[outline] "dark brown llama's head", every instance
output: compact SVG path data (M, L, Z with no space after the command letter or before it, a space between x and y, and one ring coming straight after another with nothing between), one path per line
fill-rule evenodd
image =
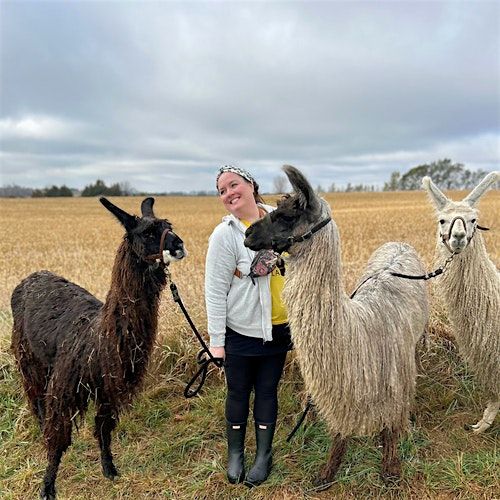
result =
M172 230L172 224L166 219L160 219L156 217L153 211L154 198L150 197L146 198L142 201L141 208L142 217L129 214L115 205L105 198L101 196L100 201L118 220L122 224L126 231L125 237L129 242L135 254L140 258L147 263L153 263L160 261L167 265L172 261L183 259L187 254L183 242Z
M292 245L309 238L317 225L329 220L328 214L322 215L323 210L322 201L316 194L310 184L299 170L292 166L285 165L283 169L292 185L294 192L283 197L277 204L277 209L251 225L246 231L244 244L252 250L269 249L271 248L279 253L289 250Z

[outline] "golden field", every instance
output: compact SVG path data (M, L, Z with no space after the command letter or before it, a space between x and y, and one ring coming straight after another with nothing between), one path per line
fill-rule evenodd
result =
M424 465L411 470L412 478L398 491L387 490L374 480L378 460L373 460L374 470L351 480L347 471L329 492L319 493L311 490L314 468L326 458L326 436L318 438L325 446L301 461L295 456L308 453L302 438L284 446L275 479L254 490L228 485L224 478L223 400L224 390L221 378L213 374L198 401L183 401L181 387L195 368L196 341L167 288L163 295L157 345L144 393L119 426L114 446L117 465L124 475L112 484L100 475L97 446L88 425L73 437L75 443L63 459L57 484L61 498L327 498L339 497L428 498L500 498L499 478L498 424L484 436L470 436L459 426L477 420L482 412L480 395L468 394L456 397L457 391L468 391L472 380L466 375L465 389L459 384L447 393L449 369L462 374L463 368L452 352L453 368L446 368L447 359L437 361L443 372L436 375L440 392L431 408L439 408L439 416L433 415L423 397L436 380L428 380L417 399L417 419L423 444L411 442L418 460L446 460L454 480L428 471ZM30 498L36 495L45 465L42 440L22 396L18 377L9 348L11 326L10 295L18 282L32 271L47 269L77 283L104 301L109 284L115 251L123 235L123 229L95 198L64 199L0 199L1 250L0 275L0 381L3 385L0 412L4 412L0 430L0 498ZM416 248L429 271L435 267L433 260L436 226L432 209L423 192L389 193L334 193L326 195L341 233L345 288L350 293L370 254L386 241L406 241ZM203 295L204 261L208 237L225 212L216 197L158 197L154 208L157 216L168 218L188 249L189 257L171 267L172 277L196 325L204 332L206 320ZM493 229L483 234L494 263L500 265L500 190L488 192L481 202L479 224ZM290 391L290 396L283 404L287 426L294 421L304 399L298 373L292 362L287 367L283 391ZM196 444L162 447L161 459L153 449L176 425L199 438ZM441 307L434 300L430 329L447 337L451 334ZM475 471L474 481L461 468L468 452L487 463L487 472ZM111 198L114 203L131 213L140 213L141 197ZM277 447L290 429L284 425L277 438ZM145 420L154 418L154 424L141 430ZM267 203L274 204L276 196L265 196ZM443 348L440 343L432 355L438 355ZM465 193L449 193L455 200ZM193 464L200 461L207 467L200 469Z

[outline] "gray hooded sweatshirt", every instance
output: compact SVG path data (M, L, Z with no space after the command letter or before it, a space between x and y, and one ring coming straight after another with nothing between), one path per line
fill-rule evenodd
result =
M222 221L214 230L209 239L205 270L205 296L210 342L211 347L225 346L225 338L226 326L243 335L262 339L266 341L272 341L270 275L254 278L255 285L248 276L251 263L256 253L243 245L246 226L237 218L231 214L223 217ZM273 211L275 207L259 204L267 212ZM242 273L241 279L233 274L236 268Z

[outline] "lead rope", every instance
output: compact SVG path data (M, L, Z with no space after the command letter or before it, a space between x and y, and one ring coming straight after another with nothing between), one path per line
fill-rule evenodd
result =
M290 442L293 437L300 427L305 419L309 411L314 405L310 396L308 396L308 399L307 404L301 416L297 422L295 426L286 439L287 442Z
M442 234L441 237L443 242L452 254L447 258L442 266L434 271L423 275L409 275L393 272L391 272L391 275L407 279L416 280L428 280L443 274L447 267L453 259L458 253L452 251L447 242L449 240L454 222L458 219L462 219L465 228L465 222L463 218L459 217L455 217L450 225L449 233L446 239ZM472 234L468 241L467 245L469 244L473 237L477 228L482 231L488 231L491 229L489 228L478 225L477 223Z
M450 263L457 254L457 252L453 252L445 261L443 265L434 271L423 275L408 275L400 273L395 272L391 272L391 275L402 278L414 280L428 280L432 278L436 277L444 273L444 272Z
M217 367L221 368L223 365L223 358L215 358L209 350L209 349L190 317L182 301L176 285L172 280L168 268L165 269L168 281L170 281L170 289L174 300L180 307L186 319L201 345L202 349L197 353L197 362L200 368L186 386L184 390L184 397L189 399L197 395L203 386L207 376L210 363L214 363ZM191 389L196 380L201 377L198 385L195 389ZM207 354L208 358L204 356Z

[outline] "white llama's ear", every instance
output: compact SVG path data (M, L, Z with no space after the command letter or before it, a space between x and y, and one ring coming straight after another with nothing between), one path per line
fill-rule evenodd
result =
M471 193L462 200L467 203L472 207L475 206L478 201L488 189L500 180L500 171L495 171L489 173L471 192Z
M446 205L450 201L443 193L432 181L430 177L426 176L422 180L422 184L423 188L428 192L429 197L435 206L438 210L442 210Z
M319 207L318 200L313 188L302 173L295 167L288 165L284 165L283 169L289 180L294 190L299 196L300 201L303 208L309 210L314 211Z

